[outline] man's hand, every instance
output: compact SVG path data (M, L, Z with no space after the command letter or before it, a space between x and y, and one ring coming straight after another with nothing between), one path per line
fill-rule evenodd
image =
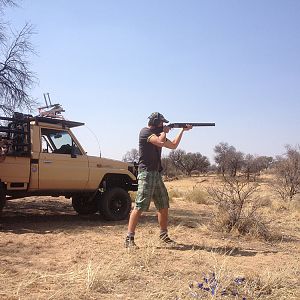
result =
M168 133L169 133L170 129L171 128L167 126L163 126L163 132Z
M187 126L183 128L183 131L187 131L193 128L193 126L188 124L185 125Z

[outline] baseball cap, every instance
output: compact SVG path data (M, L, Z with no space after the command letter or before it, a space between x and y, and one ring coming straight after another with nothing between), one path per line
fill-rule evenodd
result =
M165 123L169 123L169 122L161 113L157 112L153 112L148 118L149 119L152 121L154 120L158 120L163 122Z

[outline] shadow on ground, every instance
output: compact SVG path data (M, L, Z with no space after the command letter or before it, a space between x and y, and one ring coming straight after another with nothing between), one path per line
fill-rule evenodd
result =
M258 254L278 253L278 251L257 251L253 249L242 249L235 247L234 248L230 247L207 247L202 245L186 244L176 244L176 245L165 247L157 247L160 249L177 250L181 251L198 250L204 250L204 251L216 253L221 255L230 256L254 256Z
M18 199L17 201L12 200L8 201L7 205L4 209L0 217L0 232L12 232L17 234L30 233L29 232L43 234L50 233L54 231L56 232L72 230L76 229L78 231L99 227L123 225L127 224L127 220L115 222L104 221L100 214L84 215L78 215L73 209L70 201L68 200L60 201L59 199L55 200L43 200L43 198L37 199L36 198L31 200Z

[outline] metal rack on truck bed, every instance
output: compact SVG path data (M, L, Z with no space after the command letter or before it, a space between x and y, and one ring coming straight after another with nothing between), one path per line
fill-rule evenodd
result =
M0 117L0 154L1 156L5 155L10 156L30 156L31 151L30 134L30 121L34 118L30 115L26 115L21 113L14 113L12 117Z

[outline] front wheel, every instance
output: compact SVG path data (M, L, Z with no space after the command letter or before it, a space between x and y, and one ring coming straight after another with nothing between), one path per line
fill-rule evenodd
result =
M78 214L82 215L93 214L97 212L98 211L97 202L97 195L90 199L92 196L89 194L76 194L72 196L72 205L74 209Z
M104 192L99 203L99 210L101 214L105 220L116 221L123 220L127 218L130 212L131 208L131 200L130 196L127 191L121 188L116 187L111 189Z

